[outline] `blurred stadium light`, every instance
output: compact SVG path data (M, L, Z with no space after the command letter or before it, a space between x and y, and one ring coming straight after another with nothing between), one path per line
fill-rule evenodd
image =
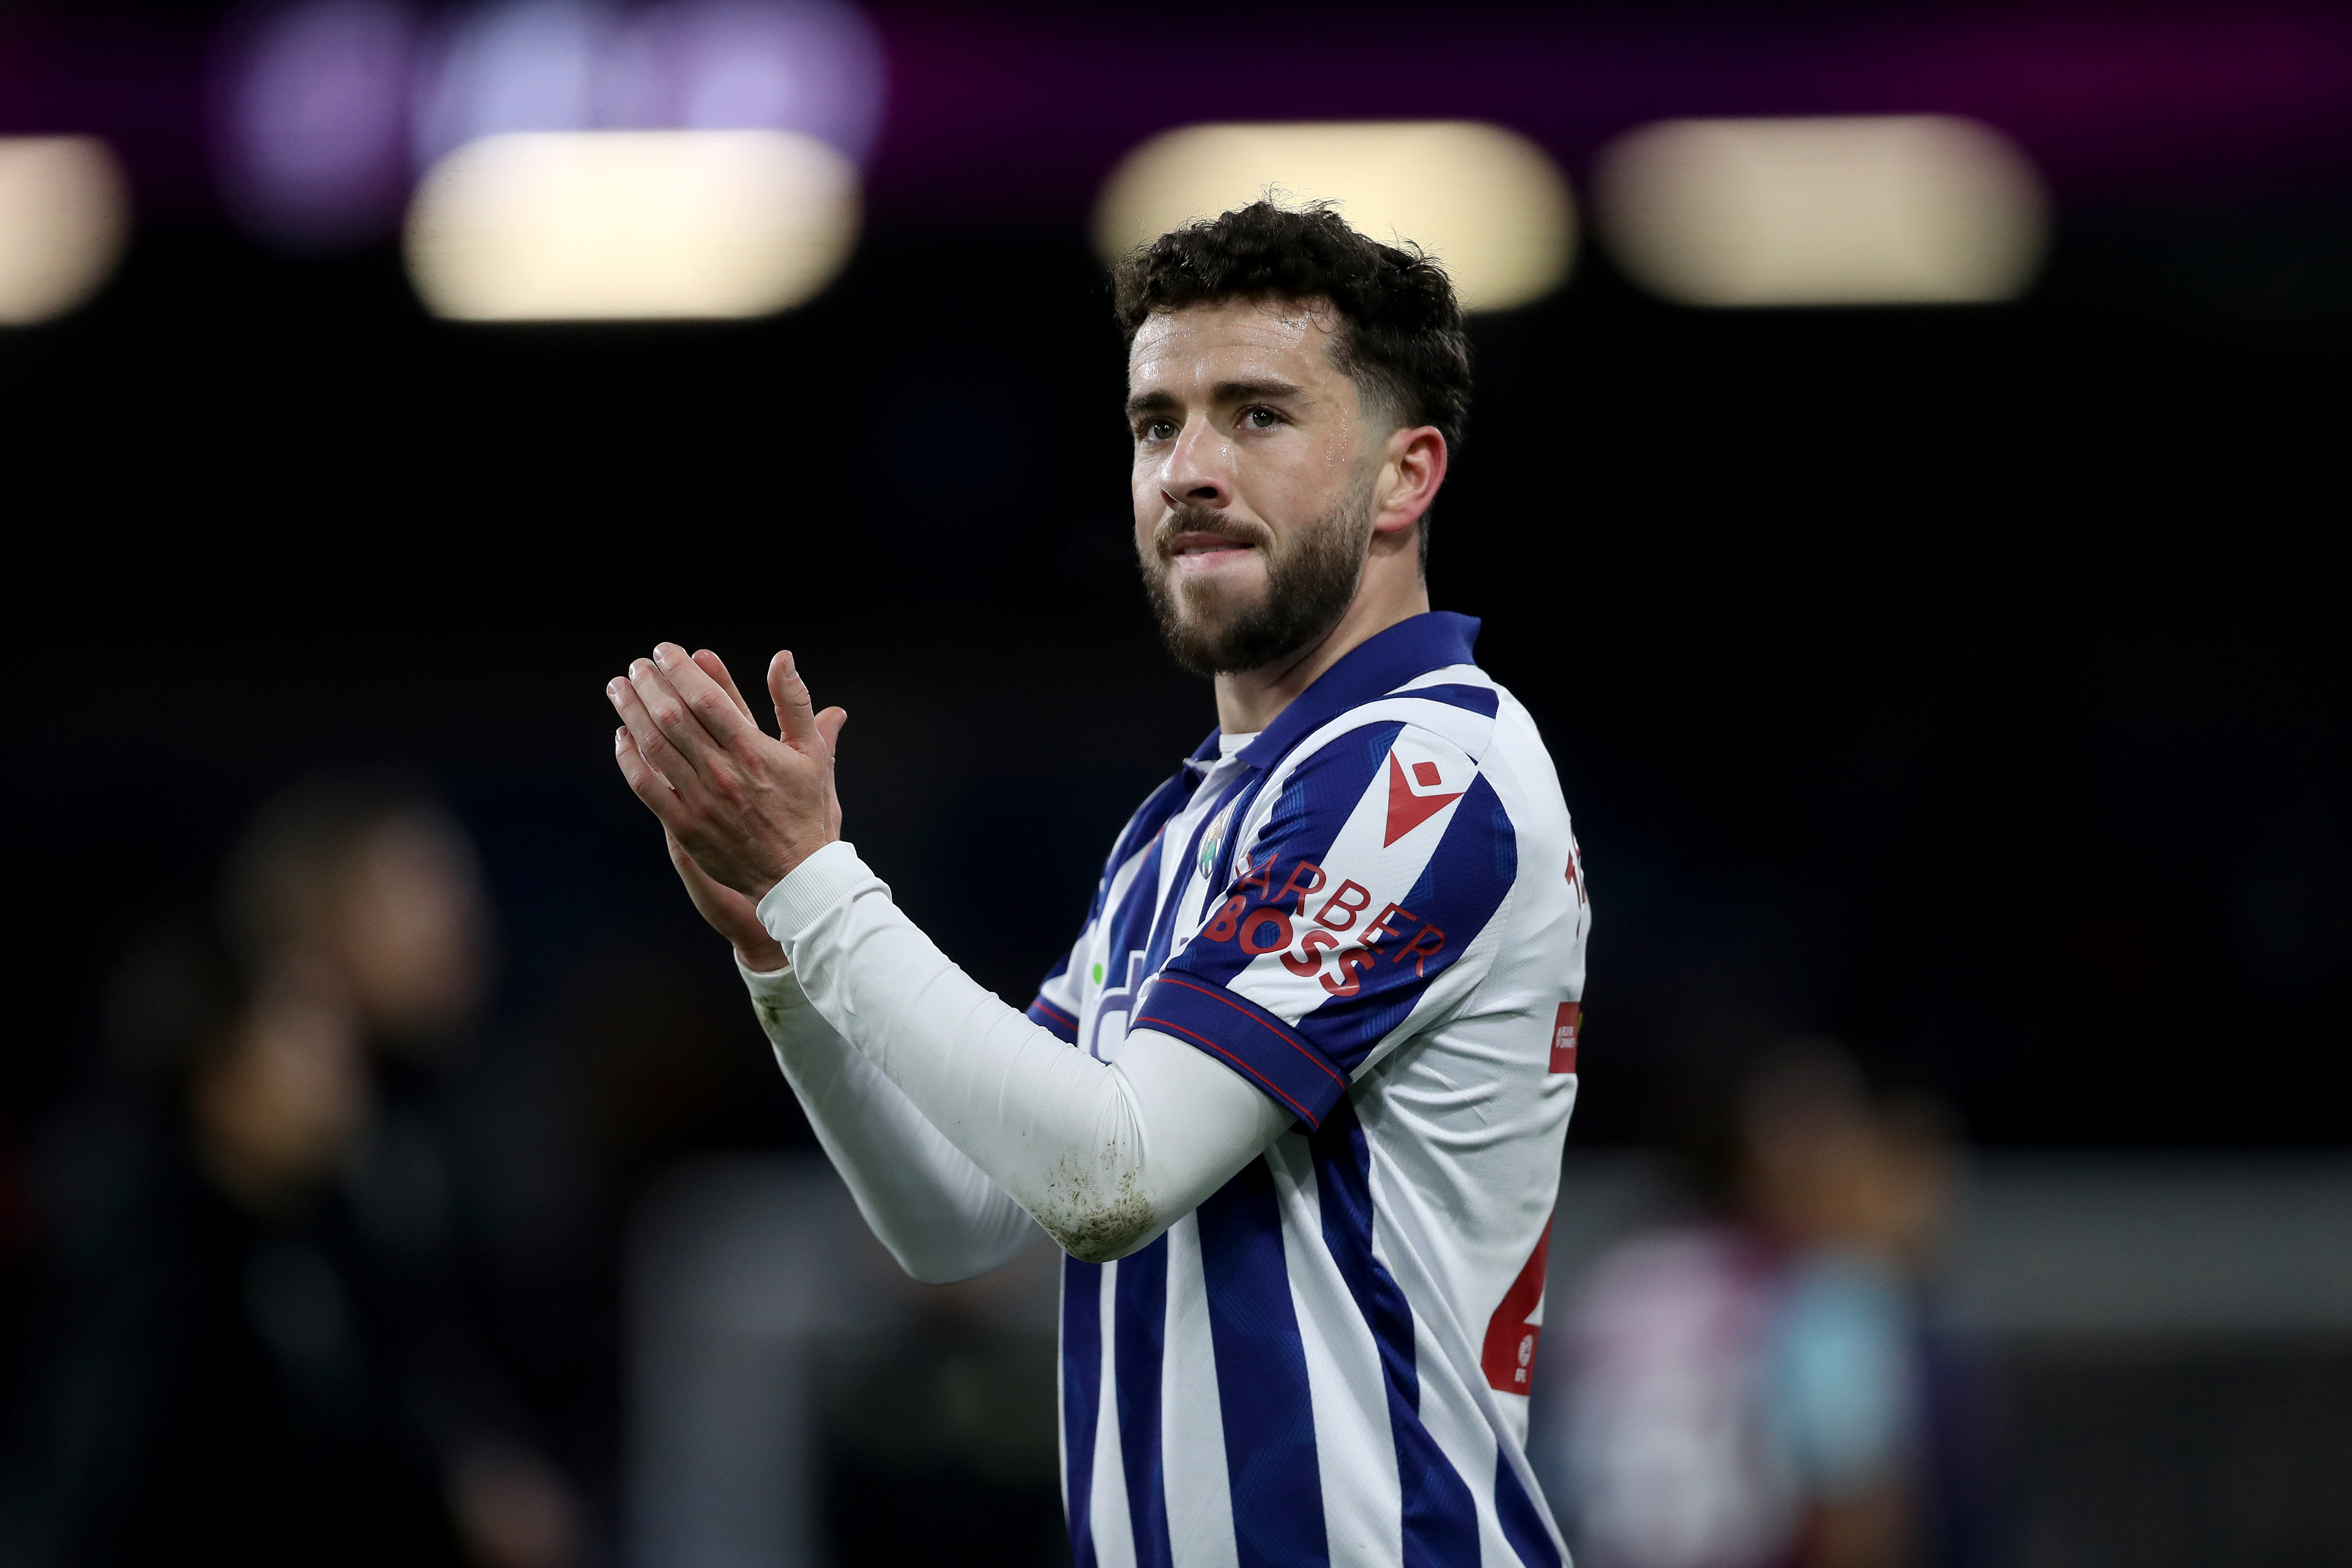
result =
M1467 309L1499 310L1529 303L1559 285L1569 273L1575 240L1574 209L1567 183L1546 153L1528 140L1497 126L1470 121L1368 121L1284 124L1206 124L1169 132L1144 143L1123 161L1105 185L1095 223L1097 247L1112 260L1188 218L1209 217L1271 194L1286 203L1330 199L1356 227L1378 238L1416 241L1446 265Z
M1923 115L1664 121L1630 132L1603 150L1598 165L1597 203L1602 231L1622 268L1643 286L1671 300L1702 306L1781 306L1982 302L2012 298L2028 284L2044 243L2045 205L2039 180L2009 140L1972 120Z
M131 218L128 185L117 159L104 142L88 136L0 137L0 325L29 325L63 314L83 302L106 281L121 252Z
M409 216L406 245L410 274L429 309L446 319L484 321L740 318L766 314L804 300L823 288L847 260L858 225L856 168L839 150L809 135L781 131L509 132L472 142L447 156L422 183Z
M852 160L863 160L878 126L884 89L880 43L860 12L825 0L677 0L629 12L567 0L509 0L467 15L440 39L421 76L415 126L416 168L430 169L462 144L480 137L525 131L641 130L766 130L796 132L826 142Z
M457 12L428 28L399 0L296 0L295 4L234 21L221 37L211 83L214 165L230 209L247 231L282 249L316 252L363 247L394 231L415 179L474 140L511 132L666 130L791 132L820 140L854 162L864 157L878 127L884 82L881 47L863 14L833 0L682 0L624 8L570 0L512 0Z
M324 0L281 10L230 32L217 53L212 89L213 159L226 204L243 228L278 248L310 253L372 242L394 228L410 187L410 71L417 25L395 0Z

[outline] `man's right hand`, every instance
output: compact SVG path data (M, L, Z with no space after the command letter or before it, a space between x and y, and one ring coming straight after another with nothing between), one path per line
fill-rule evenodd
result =
M712 878L697 863L673 833L665 826L665 840L671 860L693 903L709 923L730 942L741 965L754 973L773 973L788 966L787 954L759 921L754 900ZM693 661L721 688L748 719L751 710L717 654L706 649L695 652ZM837 749L839 724L835 725L832 749Z

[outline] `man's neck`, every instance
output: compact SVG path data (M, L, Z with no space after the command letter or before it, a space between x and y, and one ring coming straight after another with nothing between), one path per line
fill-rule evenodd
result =
M1344 616L1324 637L1285 662L1255 670L1217 676L1215 689L1220 729L1226 734L1250 734L1266 728L1302 692L1348 653L1383 630L1431 609L1426 585L1418 573L1417 563L1409 582L1382 581L1392 574L1369 571Z

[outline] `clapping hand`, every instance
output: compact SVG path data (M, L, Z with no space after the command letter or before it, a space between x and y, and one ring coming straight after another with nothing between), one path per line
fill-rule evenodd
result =
M839 837L841 812L834 779L835 749L847 714L837 706L818 713L788 651L775 654L767 674L782 738L771 739L759 727L722 661L708 649L688 656L678 645L664 642L605 689L623 721L614 737L616 761L630 787L663 824L675 863L698 909L754 969L780 968L782 955L754 914L757 900L811 854Z

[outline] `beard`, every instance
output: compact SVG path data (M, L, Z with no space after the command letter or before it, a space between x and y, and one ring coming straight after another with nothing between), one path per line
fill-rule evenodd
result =
M1260 669L1284 661L1321 640L1338 624L1354 597L1369 554L1371 534L1370 485L1356 485L1330 513L1278 542L1263 524L1240 522L1209 508L1180 506L1162 520L1142 563L1145 587L1166 644L1178 664L1191 673L1209 677ZM1220 610L1213 584L1178 582L1172 540L1185 532L1213 534L1255 546L1266 561L1265 590L1255 602Z

